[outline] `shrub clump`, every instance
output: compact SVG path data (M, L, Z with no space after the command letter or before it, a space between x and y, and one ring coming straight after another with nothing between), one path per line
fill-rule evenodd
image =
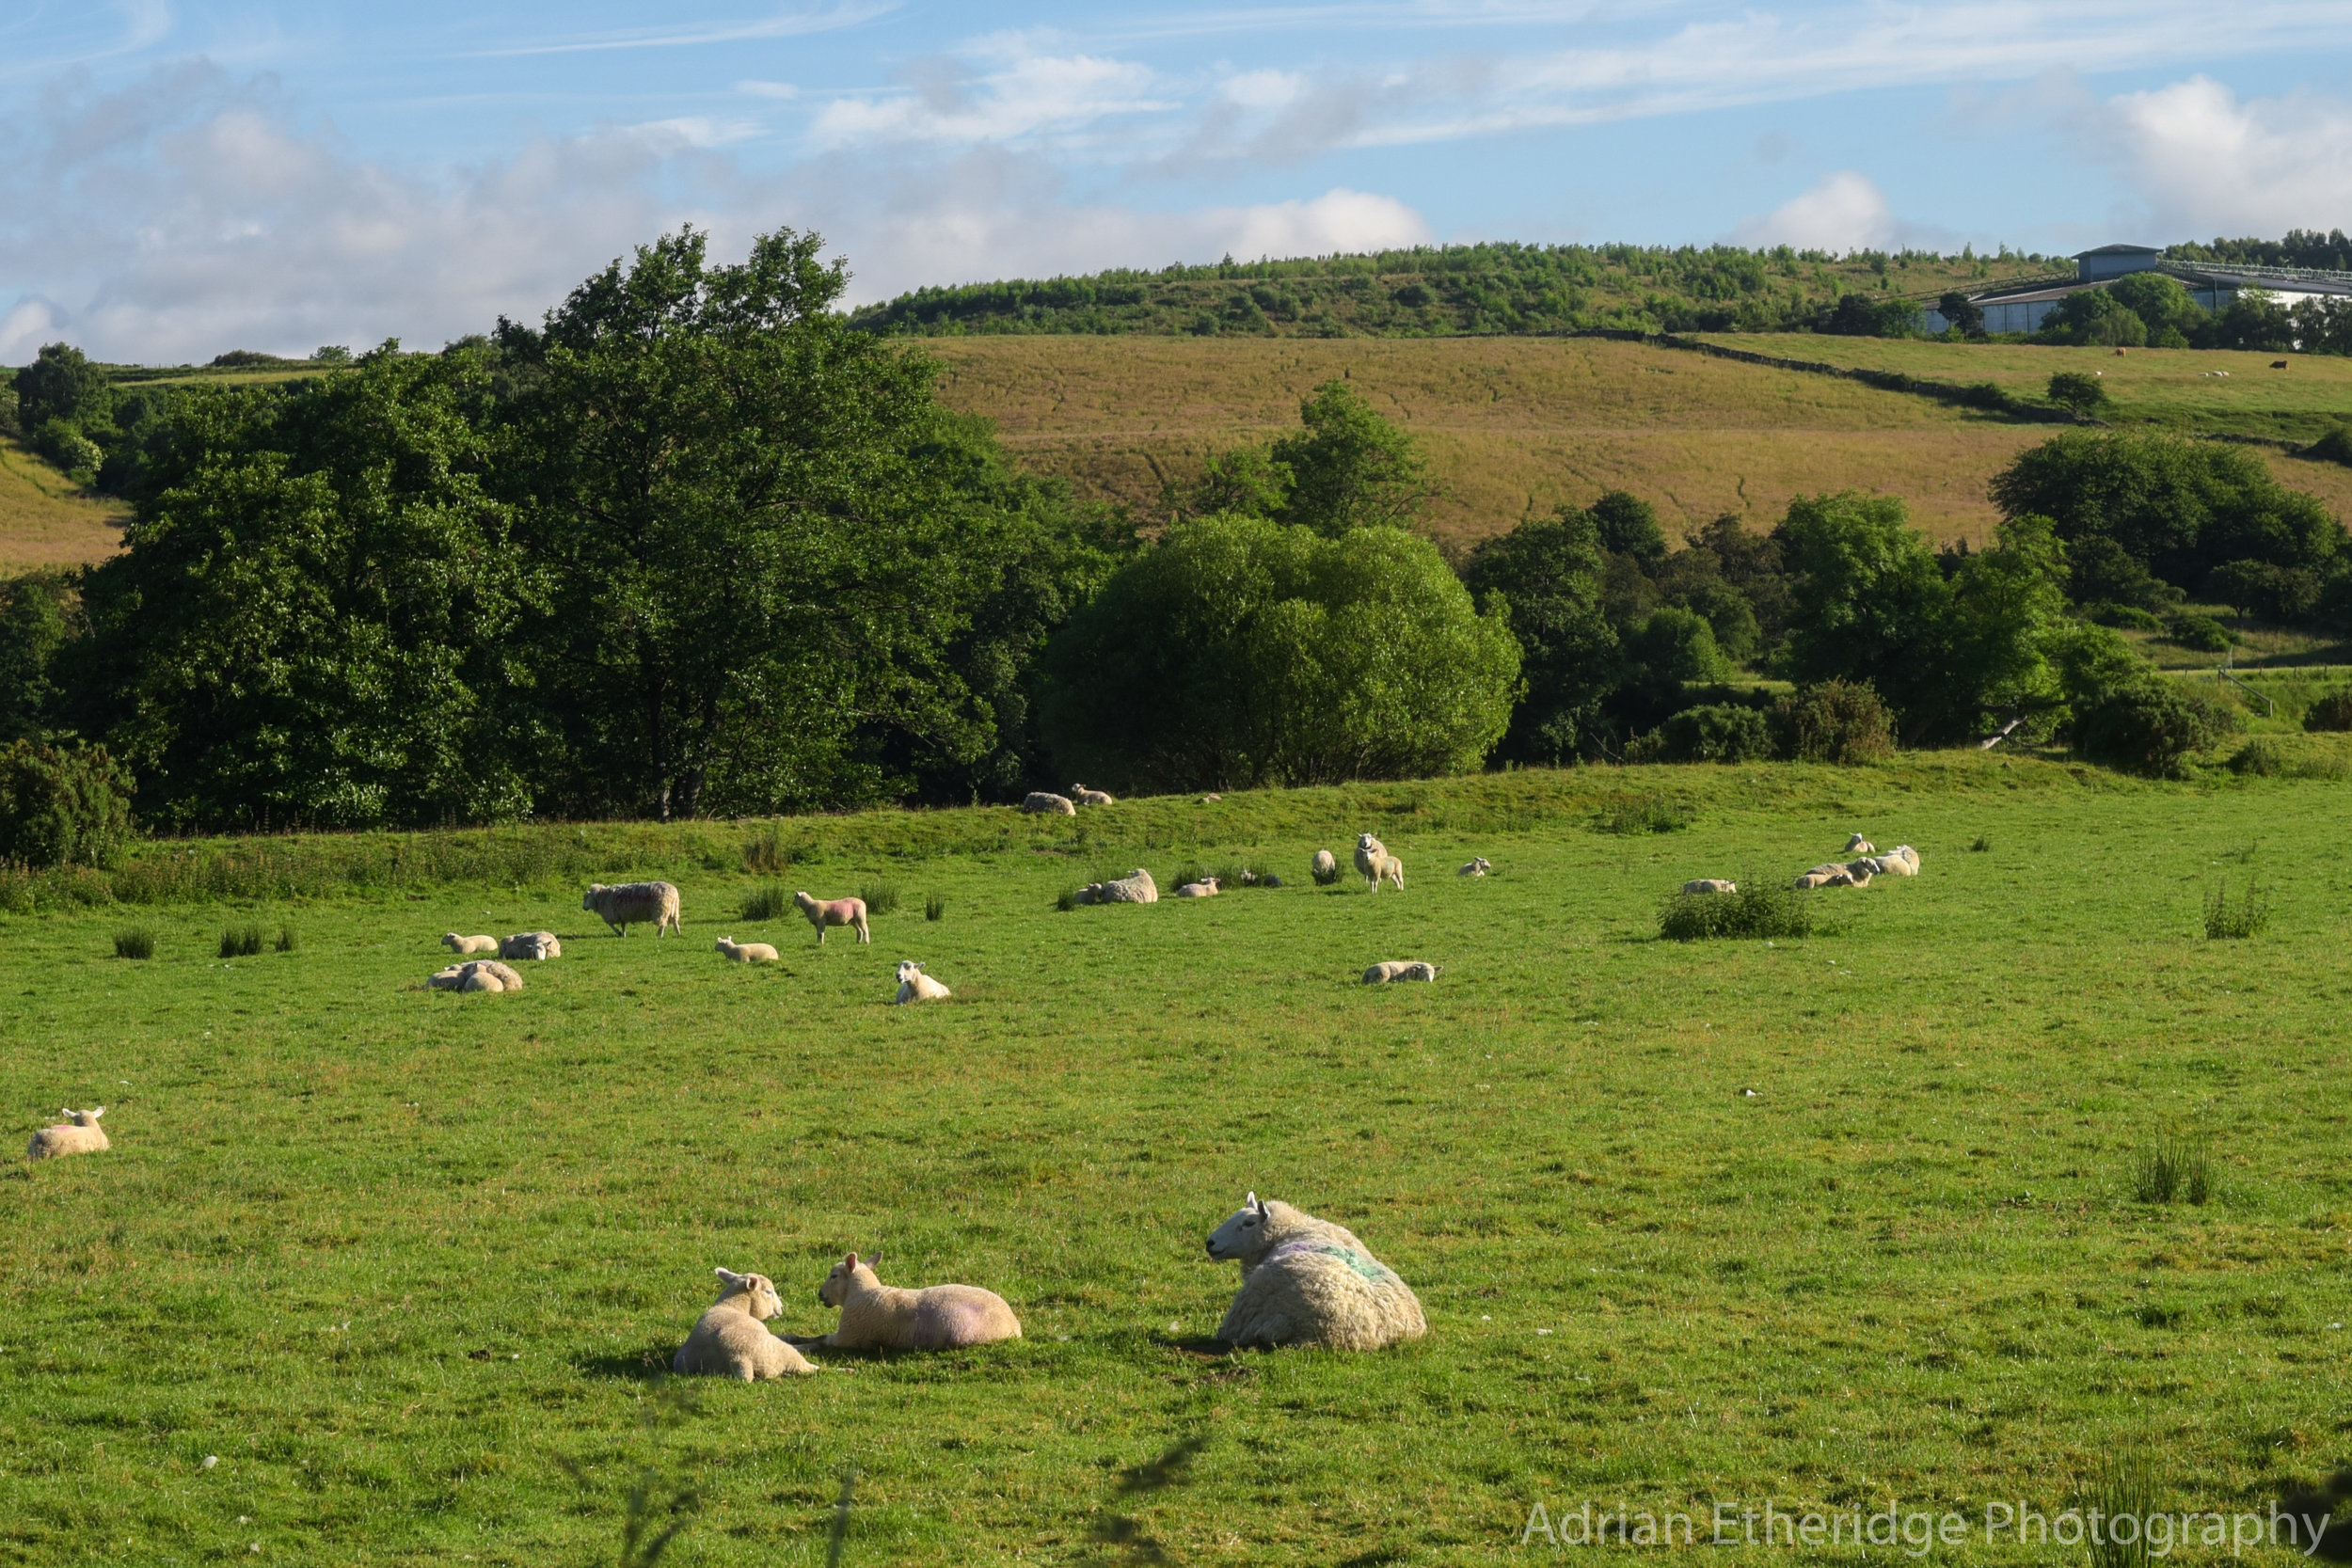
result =
M2287 761L2278 743L2265 736L2257 736L2250 739L2235 753L2229 758L2226 767L2234 773L2261 777L2277 777L2287 771Z
M2151 777L2174 778L2185 776L2187 758L2209 748L2240 726L2237 713L2205 692L2185 692L2153 679L2112 689L2076 716L2073 741L2076 754L2101 765Z
M152 958L155 942L151 931L144 927L133 927L119 930L113 935L114 950L119 958L143 960Z
M1881 760L1894 751L1894 721L1892 713L1870 683L1831 679L1805 687L1777 702L1771 719L1781 756L1799 761L1850 764Z
M1731 704L1720 704L1689 708L1671 716L1658 731L1660 760L1681 763L1713 762L1730 764L1771 759L1776 748L1768 716L1756 708Z
M753 890L745 898L739 917L746 921L766 921L778 918L794 906L789 895L779 884L769 884Z
M259 955L262 951L264 941L263 931L258 927L226 928L222 933L218 948L218 956L224 959Z
M865 904L869 916L894 914L900 906L900 893L895 884L882 881L865 884L859 888L857 895Z
M2312 704L2304 715L2303 729L2311 733L2352 731L2352 689L2342 689L2323 695Z
M2234 901L2230 896L2226 880L2215 888L2203 904L2204 932L2209 940L2247 940L2266 928L2270 911L2269 897L2250 876L2243 895Z
M1670 894L1661 906L1660 933L1664 940L1679 941L1804 938L1812 930L1812 905L1807 893L1747 877L1739 881L1739 892L1728 894Z
M1615 834L1665 833L1689 828L1695 819L1695 810L1688 804L1661 795L1619 800L1603 807L1594 825L1597 831Z
M0 752L0 862L44 867L76 864L103 866L112 863L130 834L129 800L134 786L103 747L76 745L56 747L21 739Z
M2212 617L2191 612L2182 612L2169 617L2166 622L2166 639L2191 651L2224 652L2233 644L2232 636L2219 621Z
M789 859L779 830L770 827L747 841L742 849L742 864L747 872L756 875L774 876L783 874L788 868Z

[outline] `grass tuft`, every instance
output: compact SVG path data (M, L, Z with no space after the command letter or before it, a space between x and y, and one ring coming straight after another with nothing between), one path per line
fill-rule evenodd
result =
M2270 914L2270 898L2250 875L2244 893L2235 902L2231 899L2226 879L2213 890L2203 906L2204 931L2209 940L2241 940L2250 938L2266 928Z
M298 935L291 926L281 926L274 944L275 950L280 953L290 953L297 950L299 942Z
M2168 1204L2178 1199L2201 1206L2214 1196L2209 1148L2202 1139L2169 1138L2162 1139L2139 1155L2135 1169L2134 1195L2140 1203Z
M1070 912L1080 907L1079 896L1084 888L1073 886L1062 889L1057 893L1055 906L1057 911Z
M1993 846L1989 837L1979 834L1969 846L1970 851L1979 853L1990 851Z
M856 895L864 901L869 916L888 915L896 912L900 908L901 896L896 885L884 880L862 885Z
M746 842L740 854L744 870L755 875L776 876L783 874L788 867L790 860L779 830L770 826Z
M753 890L744 899L739 917L747 921L767 921L782 917L786 911L794 908L790 896L780 884L770 884Z
M132 927L118 930L113 937L115 952L118 958L138 960L150 959L153 957L155 942L152 932L145 927Z
M1661 903L1659 919L1661 938L1671 941L1801 939L1812 933L1813 902L1805 892L1762 881L1750 875L1740 879L1738 892L1729 894L1670 894Z
M1664 833L1689 829L1696 819L1696 811L1688 804L1661 795L1617 800L1602 808L1594 825L1598 832L1615 834Z
M218 956L224 959L259 955L262 951L264 940L262 928L254 926L224 929L219 942Z
M2146 1537L2146 1522L2158 1512L2154 1484L2141 1463L2129 1455L2108 1459L2090 1484L2088 1507L2096 1510L2103 1526L2088 1547L2090 1568L2144 1568L2160 1560L2152 1551ZM2131 1520L2128 1542L2116 1539L2126 1532L2110 1528L2107 1521Z
M927 922L938 922L944 919L946 904L943 897L934 895L927 897L925 905L924 914Z

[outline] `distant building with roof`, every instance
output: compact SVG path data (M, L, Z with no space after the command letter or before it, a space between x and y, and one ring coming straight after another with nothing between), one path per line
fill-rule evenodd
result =
M1984 314L1984 330L1989 333L2028 333L2040 330L2048 315L2072 294L2109 286L2115 279L2138 272L2155 270L2178 280L2199 305L2215 313L2227 309L2242 291L2257 288L2286 307L2310 298L2352 296L2352 272L2168 261L2158 247L2113 243L2075 254L2076 275L2073 281L2047 279L2026 282L1968 296ZM1949 325L1938 309L1924 310L1928 331L1940 332Z

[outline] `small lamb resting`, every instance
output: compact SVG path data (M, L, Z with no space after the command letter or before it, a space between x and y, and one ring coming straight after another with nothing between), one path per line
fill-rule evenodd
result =
M498 956L503 959L521 961L538 961L560 958L562 951L560 941L550 930L514 934L497 943Z
M922 964L913 960L903 960L898 967L898 988L892 1005L903 1005L920 1001L946 999L953 995L948 987L923 973Z
M715 950L731 960L746 963L777 961L779 955L771 943L738 943L723 935L715 943Z
M1244 1206L1206 1239L1210 1259L1238 1260L1244 1280L1219 1328L1216 1338L1233 1345L1319 1345L1337 1350L1375 1350L1425 1335L1427 1325L1418 1298L1395 1273L1377 1260L1351 1232L1280 1202L1263 1202L1252 1192Z
M1426 961L1404 961L1392 960L1374 964L1364 972L1362 983L1368 985L1407 981L1435 982L1438 967Z
M453 965L436 973L426 982L428 988L470 992L488 992L521 991L524 982L517 973L502 962L490 959L476 959L461 965Z
M443 936L440 942L455 955L462 957L499 952L501 944L498 939L485 935L466 936L451 931Z
M38 1161L85 1152L103 1151L110 1148L110 1143L99 1123L106 1108L100 1106L92 1109L77 1111L66 1106L61 1112L69 1121L37 1131L32 1136L27 1150L27 1160Z
M875 1252L862 1260L853 1251L834 1266L817 1292L822 1305L841 1309L840 1326L818 1339L800 1341L838 1349L931 1350L965 1348L1023 1337L1017 1318L1003 1297L983 1289L955 1283L915 1290L882 1286L873 1269L882 1256Z
M723 1286L716 1303L703 1313L673 1360L674 1373L725 1375L746 1382L814 1374L817 1370L791 1343L770 1331L763 1323L783 1312L781 1300L769 1277L756 1274L741 1275L721 1267L714 1271Z

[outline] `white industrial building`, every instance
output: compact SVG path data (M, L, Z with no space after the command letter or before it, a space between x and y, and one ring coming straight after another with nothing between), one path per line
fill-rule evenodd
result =
M2259 289L2288 308L2307 298L2352 296L2352 273L2164 260L2157 247L2119 244L2101 246L2075 255L2076 278L2070 282L2043 281L1994 290L1969 297L1984 314L1987 333L2034 332L2064 299L2087 289L2101 288L2128 274L2154 269L2178 280L2199 305L2215 313L2227 309L2242 290ZM1939 310L1930 307L1924 312L1928 331L1940 333L1949 325Z

